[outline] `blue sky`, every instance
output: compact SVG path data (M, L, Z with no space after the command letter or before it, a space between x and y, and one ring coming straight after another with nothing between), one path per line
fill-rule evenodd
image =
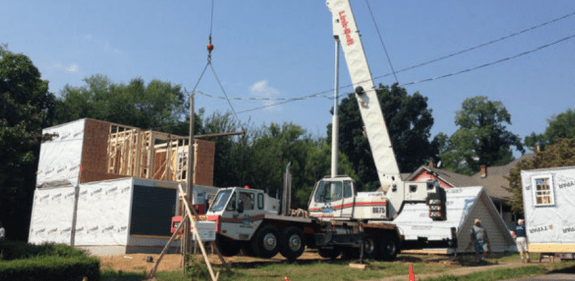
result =
M50 81L50 91L58 95L64 85L81 86L83 78L96 74L105 74L115 83L128 83L132 78L141 77L147 82L156 79L182 85L189 91L193 89L207 61L206 47L211 29L215 49L212 54L212 65L241 122L255 125L290 122L300 125L316 136L326 136L326 125L331 122L334 52L330 14L323 0L272 1L268 0L215 0L212 21L211 16L212 1L120 1L100 0L48 1L8 0L0 8L0 43L7 43L11 51L28 55L42 73L42 78ZM512 119L511 131L523 137L533 132L542 133L550 117L575 106L575 37L575 1L519 0L485 1L380 1L370 0L369 4L375 17L374 23L365 1L351 1L373 76L376 84L389 85L395 81L379 38L383 39L394 68L397 71L481 45L567 15L571 16L482 47L397 74L398 81L411 94L417 91L428 98L435 122L431 134L442 132L450 135L457 129L454 123L455 113L466 98L483 95L494 101L501 101L510 112ZM208 96L196 95L196 108L204 107L207 113L231 111L228 101L216 98L224 95L212 71L208 68L197 89ZM288 99L307 97L315 94L321 96L272 106L263 98ZM342 60L340 86L350 85L349 74ZM471 71L429 81L427 79L461 72L467 69ZM342 95L351 91L351 87L341 89Z

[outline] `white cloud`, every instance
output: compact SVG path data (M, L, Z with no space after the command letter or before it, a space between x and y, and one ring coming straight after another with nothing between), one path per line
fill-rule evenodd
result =
M264 80L253 83L250 87L250 93L259 97L262 98L262 102L265 107L266 105L265 111L279 111L283 108L278 105L272 105L278 102L276 101L268 99L273 99L279 96L280 92L276 89L272 87L268 86L268 82Z
M71 73L75 73L79 72L79 66L76 64L71 64L67 66L66 66L59 62L56 62L52 64L50 68L52 69L63 70Z
M69 66L66 69L66 71L74 73L78 72L79 69L77 65L75 64L73 64Z

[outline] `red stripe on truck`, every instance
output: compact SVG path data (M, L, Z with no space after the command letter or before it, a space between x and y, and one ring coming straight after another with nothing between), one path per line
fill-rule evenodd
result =
M386 206L386 202L358 202L354 203L351 203L336 205L331 208L336 210L341 209L353 207L354 205L358 207L375 206ZM309 211L311 212L318 211L322 211L328 208L310 208Z

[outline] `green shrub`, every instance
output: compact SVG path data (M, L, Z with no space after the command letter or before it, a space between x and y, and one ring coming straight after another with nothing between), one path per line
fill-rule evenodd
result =
M188 262L186 265L185 272L187 277L192 279L201 280L207 280L211 279L211 276L208 269L206 264L202 257L203 256L195 257L193 256L195 255L188 255L187 258L188 258Z
M83 251L74 248L66 245L45 244L41 245L34 245L16 241L2 241L0 244L0 280L82 280L82 277L87 277L91 281L100 279L99 264L99 259L91 257L87 257Z
M25 259L35 257L49 256L68 257L78 257L85 256L84 252L69 246L61 244L51 244L47 243L40 245L34 245L19 241L0 241L0 260L6 260Z

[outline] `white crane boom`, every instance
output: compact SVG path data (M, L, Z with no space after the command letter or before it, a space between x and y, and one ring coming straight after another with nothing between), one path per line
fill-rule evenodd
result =
M328 0L326 4L330 10L333 16L333 35L336 40L340 40L350 74L360 111L365 127L365 131L370 145L381 186L386 189L393 185L402 182L401 177L383 115L377 96L375 87L363 47L360 36L349 1L345 0Z

